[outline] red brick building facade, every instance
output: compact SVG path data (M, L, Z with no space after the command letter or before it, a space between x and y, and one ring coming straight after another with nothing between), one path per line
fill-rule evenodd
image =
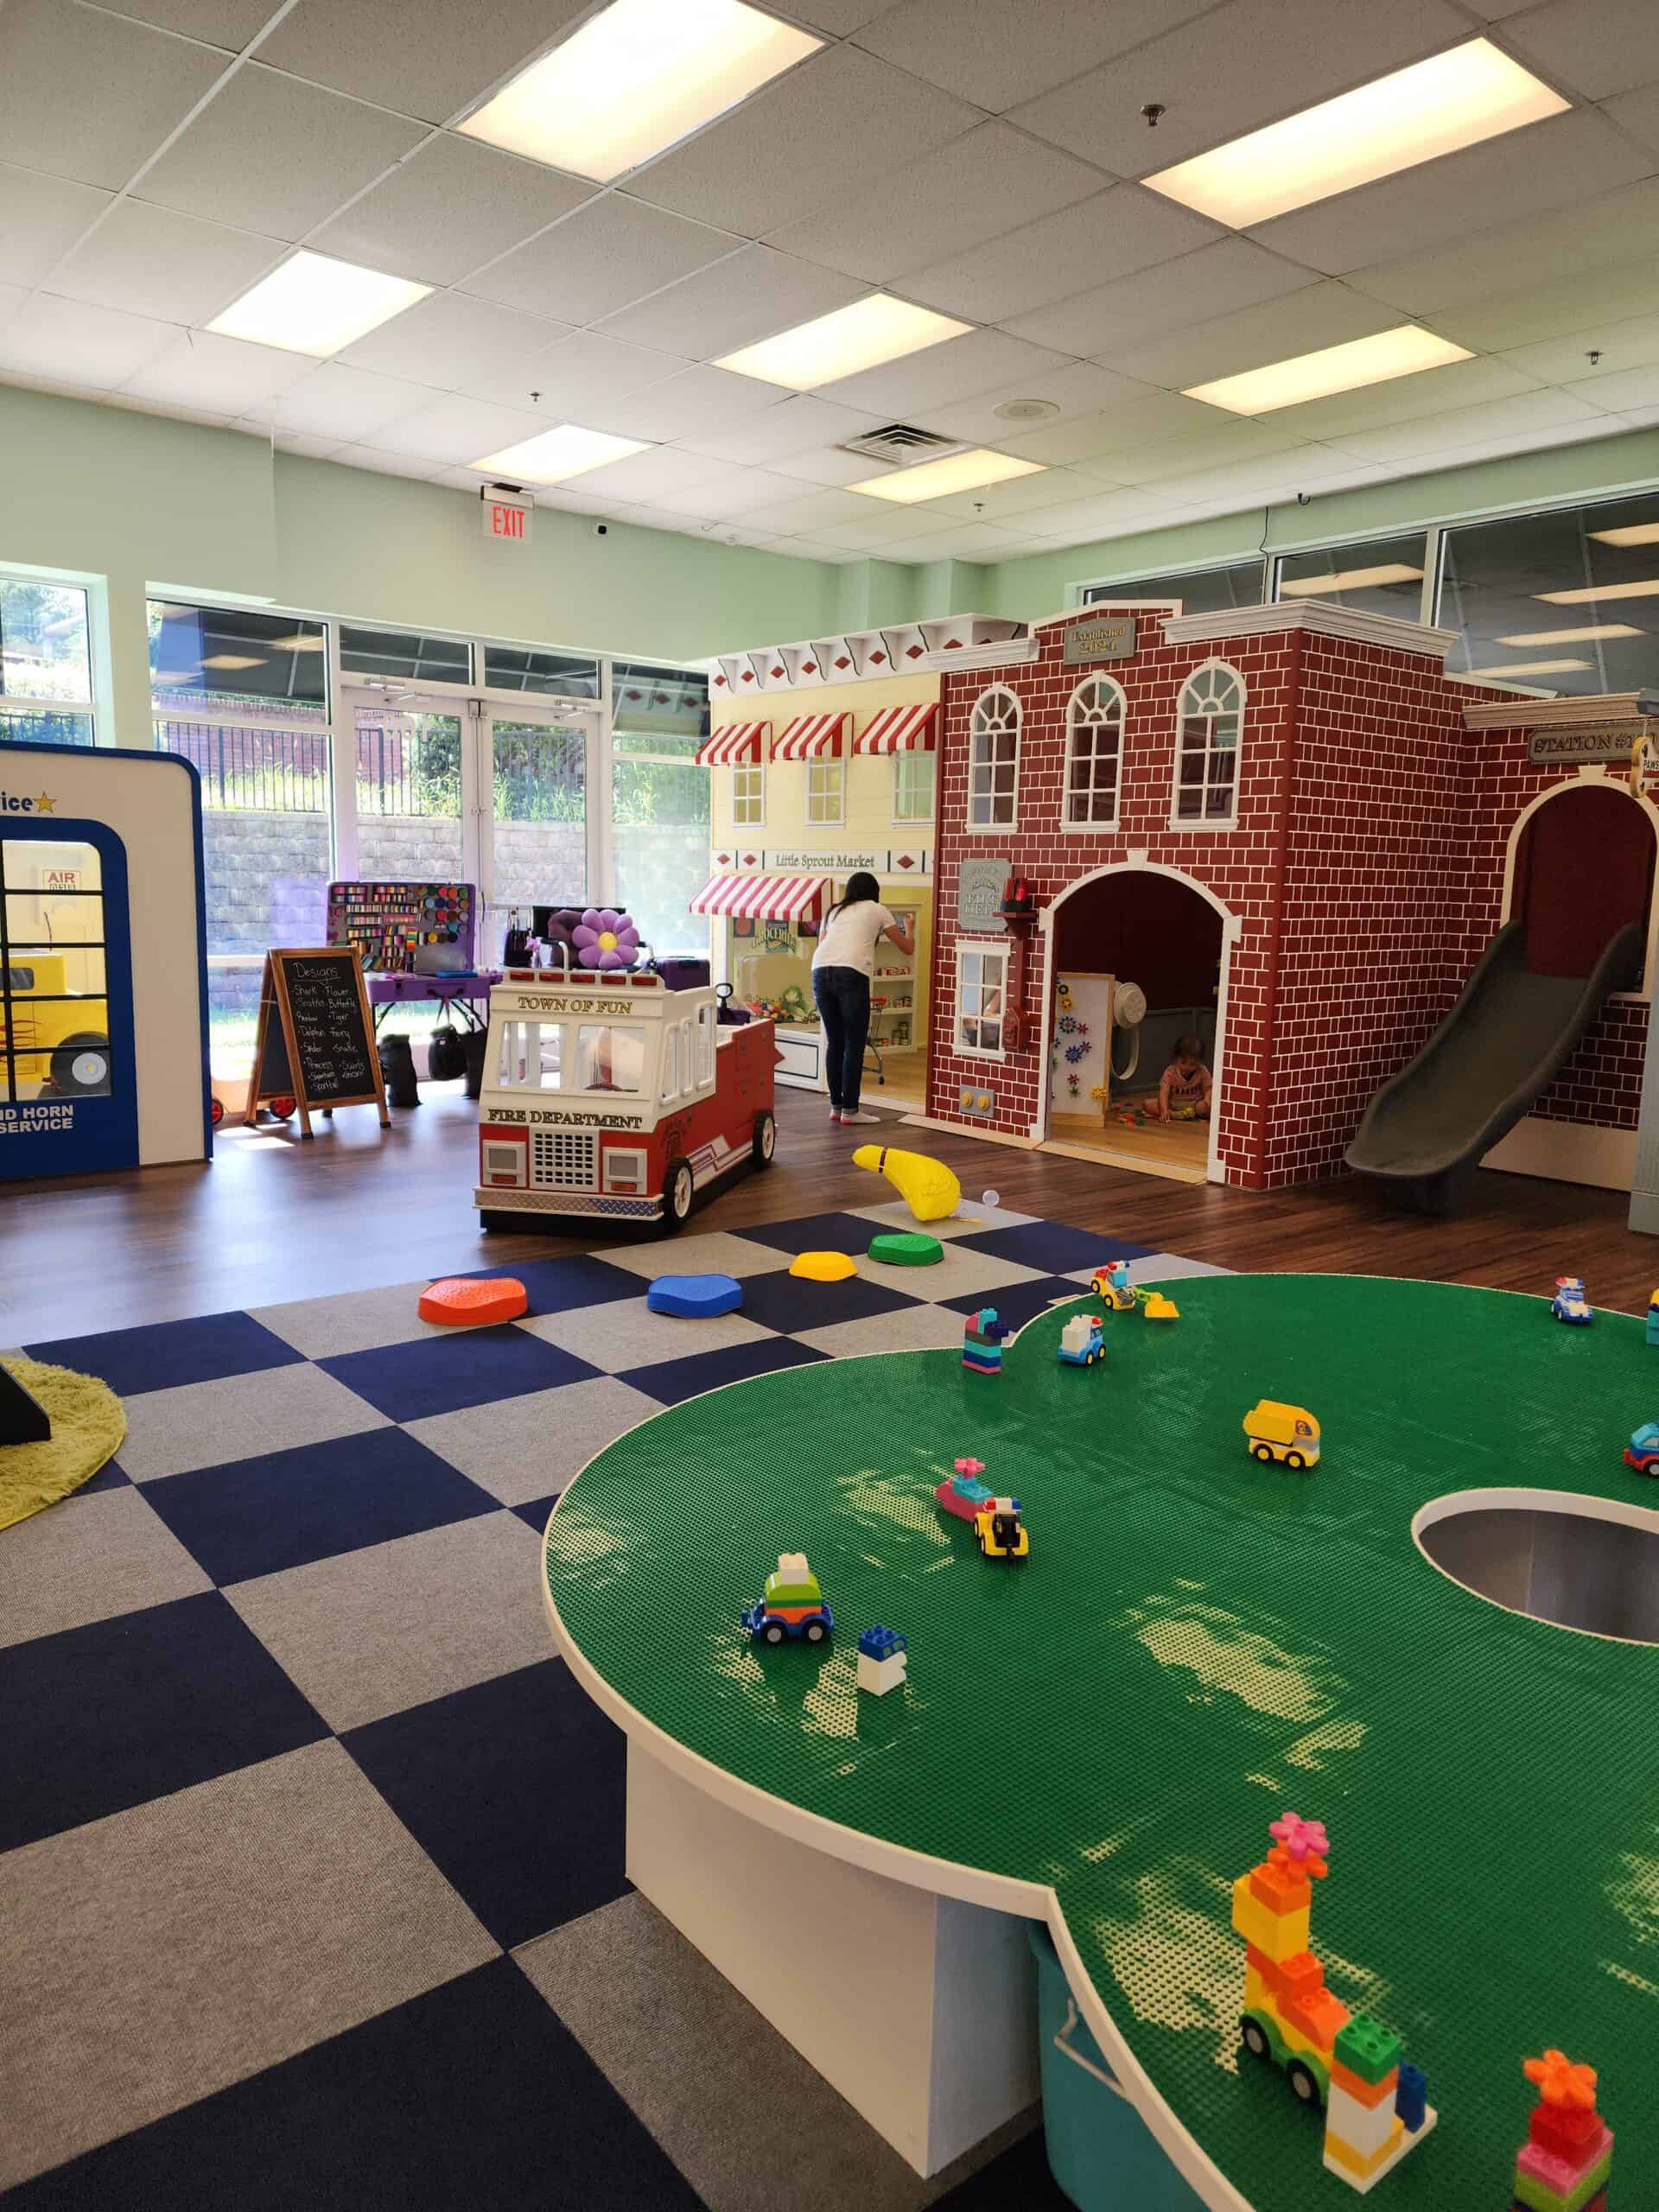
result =
M1511 728L1470 732L1465 710L1498 696L1443 676L1448 634L1309 601L1191 616L1136 608L1135 650L1125 658L1067 661L1067 633L1111 614L1097 605L1034 626L1031 636L943 675L928 1117L1031 1142L1046 1131L1054 922L1066 896L1104 872L1147 868L1179 878L1220 912L1222 944L1211 1176L1247 1188L1276 1188L1335 1173L1370 1096L1415 1052L1453 1001L1479 950L1503 920L1516 825L1541 793L1582 788L1583 771L1529 766L1524 702ZM1617 999L1537 1108L1537 1117L1633 1131L1646 1028L1646 1002ZM1122 692L1115 817L1079 825L1065 815L1071 701L1090 676L1109 677ZM1243 686L1242 720L1213 819L1177 813L1183 704L1235 696ZM958 925L960 864L978 858L1027 877L1038 916L999 931ZM990 692L1018 702L1012 821L970 819L969 786L977 757L980 814L1008 804L986 795L994 745L974 746L975 712ZM991 1052L969 1050L961 992L981 975L1000 979L1016 1023ZM1187 776L1205 718L1188 713ZM1006 701L992 701L981 714L1012 724ZM1007 969L974 957L1007 950Z

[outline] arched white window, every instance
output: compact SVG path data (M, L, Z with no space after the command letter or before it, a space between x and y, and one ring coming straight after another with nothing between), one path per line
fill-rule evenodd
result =
M1021 714L1019 700L1012 691L998 685L985 691L976 702L971 713L968 820L969 826L989 827L1014 826L1017 818L1018 767Z
M1074 690L1068 709L1068 738L1064 818L1066 827L1106 827L1116 824L1121 754L1126 701L1121 687L1110 677L1098 675L1085 678Z
M1228 826L1236 821L1239 753L1245 697L1244 682L1236 671L1222 662L1211 662L1194 671L1181 690L1179 709L1173 817L1174 826L1192 823Z

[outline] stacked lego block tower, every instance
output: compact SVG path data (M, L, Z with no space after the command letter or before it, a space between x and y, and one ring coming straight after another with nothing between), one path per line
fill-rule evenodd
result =
M1541 2057L1524 2061L1524 2072L1539 2089L1539 2101L1530 2116L1529 2139L1517 2154L1512 2204L1514 2212L1606 2212L1613 2138L1596 2108L1597 2073L1588 2065L1573 2063L1561 2050L1551 2048Z

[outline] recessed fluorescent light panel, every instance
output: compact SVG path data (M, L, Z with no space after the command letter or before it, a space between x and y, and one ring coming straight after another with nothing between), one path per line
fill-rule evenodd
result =
M1593 531L1588 534L1597 541L1617 547L1637 546L1659 542L1659 521Z
M1470 352L1410 323L1365 338L1317 351L1186 390L1185 396L1246 416L1255 416L1291 405L1408 375L1472 358Z
M1586 671L1592 664L1580 658L1559 658L1472 669L1468 672L1472 678L1518 677Z
M321 358L329 357L429 294L431 287L302 250L259 282L207 326L210 332Z
M969 325L878 292L839 309L717 359L714 366L801 391L872 368L966 333Z
M205 668L223 671L240 671L267 664L264 657L249 657L232 654L219 654L205 658L200 664Z
M505 149L603 183L612 181L733 106L824 43L821 39L734 0L613 0L612 4L520 73L457 129Z
M1423 570L1403 563L1389 563L1291 579L1281 579L1280 598L1309 595L1315 596L1330 592L1341 592L1421 581Z
M1045 470L1043 465L988 449L973 449L847 486L848 490L897 503L911 504L967 492Z
M1144 179L1149 188L1232 228L1243 228L1560 113L1571 105L1485 39L1478 37Z
M1542 646L1608 639L1626 639L1643 634L1637 626L1623 624L1594 624L1586 626L1502 636L1495 641L1504 645L1518 647Z
M325 640L319 635L306 633L297 633L293 635L271 639L268 642L273 648L297 652L322 652Z
M1541 593L1534 595L1542 602L1563 605L1574 605L1659 595L1659 579L1618 583L1611 583Z
M559 482L644 450L646 443L565 423L471 463L475 470L495 472L542 484Z

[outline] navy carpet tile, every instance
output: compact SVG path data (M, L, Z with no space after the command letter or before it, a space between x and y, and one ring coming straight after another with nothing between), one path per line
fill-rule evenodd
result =
M0 1732L0 1850L92 1821L322 1738L331 1732L222 1596L214 1591L42 1637L0 1653L0 1698L7 1719Z
M640 1278L636 1273L588 1255L568 1258L510 1262L494 1268L469 1271L466 1279L487 1280L505 1276L520 1281L525 1288L530 1315L550 1314L578 1307L636 1297L640 1294Z
M299 1361L302 1355L247 1313L239 1312L28 1345L24 1349L34 1358L99 1376L120 1395L125 1395L246 1374Z
M811 1249L840 1250L858 1261L868 1254L871 1238L892 1225L849 1212L835 1211L790 1221L746 1227L741 1234L748 1241L793 1254ZM871 1179L870 1204L880 1205L894 1195L880 1179Z
M461 1332L454 1337L428 1338L318 1360L315 1363L382 1413L406 1422L593 1377L599 1370L530 1332L509 1325Z
M781 1337L777 1339L738 1345L625 1372L618 1379L667 1404L674 1404L719 1387L794 1365L808 1363L825 1356L809 1346Z
M967 1316L986 1306L994 1307L1001 1319L1017 1331L1058 1300L1086 1297L1087 1287L1058 1275L1047 1275L996 1287L979 1294L961 1295L938 1301L944 1307Z
M1122 1239L1046 1221L1033 1221L967 1235L958 1241L963 1247L1053 1274L1094 1267L1113 1258L1130 1259L1146 1256L1153 1249Z
M514 1506L512 1510L539 1535L544 1533L550 1515L560 1492L553 1492L543 1497Z
M795 1277L782 1269L750 1277L744 1281L742 1313L746 1319L783 1333L796 1332L890 1313L923 1302L891 1286L886 1278L875 1281L860 1274L836 1282L820 1282Z

